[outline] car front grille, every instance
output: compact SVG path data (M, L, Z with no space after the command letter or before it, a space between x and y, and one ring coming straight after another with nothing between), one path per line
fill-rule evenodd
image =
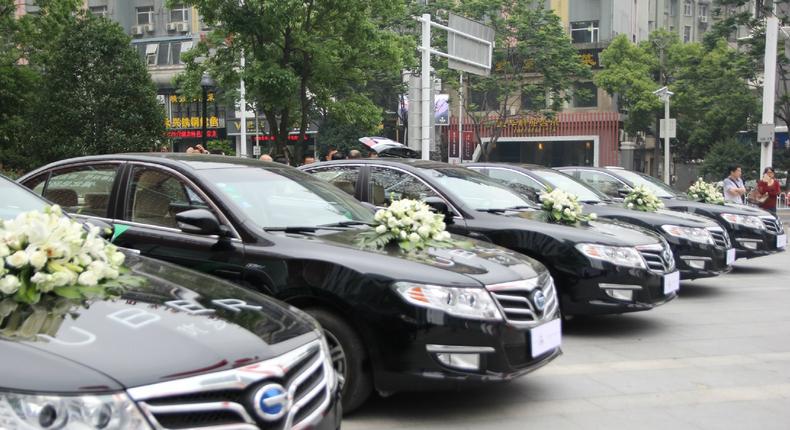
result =
M777 235L783 233L783 227L777 219L772 216L762 216L761 219L767 230L773 234Z
M662 240L662 243L658 244L637 246L637 249L644 259L649 270L662 273L672 272L675 268L675 262L671 250L666 242Z
M519 326L535 326L554 317L559 303L553 280L547 271L536 278L490 285L486 287L501 307L508 322ZM542 310L536 300L542 294L544 303Z
M718 247L727 249L731 247L730 238L726 231L719 227L708 227L708 230L712 236L715 244Z
M260 429L285 430L310 428L323 418L332 396L330 380L334 371L319 341L314 341L278 357L234 369L129 389L128 393L137 403L155 429L220 429L251 430ZM270 384L279 384L286 392L285 415L269 421L264 420L254 400L256 391Z

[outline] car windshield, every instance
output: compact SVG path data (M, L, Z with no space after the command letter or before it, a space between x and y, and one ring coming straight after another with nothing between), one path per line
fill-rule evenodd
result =
M47 202L28 191L17 184L5 178L0 177L0 196L2 196L2 203L0 203L0 219L11 219L23 212L38 210L42 210L47 206Z
M492 210L516 208L534 206L529 200L497 181L469 169L454 167L432 169L424 169L429 176L456 196L465 204L476 210Z
M556 188L572 194L576 195L580 201L591 203L595 203L607 200L607 197L593 188L582 183L565 174L551 170L538 169L531 171L543 180L549 183L552 188Z
M653 192L656 196L668 198L677 196L677 193L671 188L659 180L652 177L625 170L618 170L617 174L621 176L635 185L641 185Z
M247 217L260 227L267 229L298 227L319 227L333 224L370 223L374 220L372 212L343 191L336 187L315 177L292 168L233 167L225 169L207 169L201 171L203 177L209 182L215 185L224 196L240 208Z

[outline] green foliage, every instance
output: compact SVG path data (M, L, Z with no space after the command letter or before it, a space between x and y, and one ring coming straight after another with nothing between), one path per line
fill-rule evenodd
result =
M225 155L232 156L236 156L235 149L235 144L228 140L209 140L207 143L207 149L212 152L215 151L221 151Z
M735 164L741 165L743 174L744 181L752 179L759 179L759 164L760 150L756 143L740 143L732 139L714 144L706 156L702 168L702 174L707 181L717 182L722 180L729 174L728 170L728 166Z
M152 150L163 135L162 111L155 97L155 89L146 68L130 44L130 39L118 24L80 11L81 0L40 0L35 3L41 8L38 14L26 15L12 23L5 16L10 0L0 0L0 24L2 31L0 50L0 156L6 169L25 170L62 158L92 154Z
M284 154L288 133L295 127L305 132L309 119L321 116L348 124L355 124L358 116L363 116L365 123L380 123L383 110L370 102L382 95L373 89L376 82L399 83L400 72L413 48L409 41L390 29L391 21L403 20L405 11L403 1L373 0L247 0L242 5L224 0L189 0L184 3L196 6L206 22L216 29L194 55L207 56L208 60L200 65L191 58L182 85L186 91L193 90L203 70L209 70L229 97L235 98L241 75L237 67L243 50L247 64L242 72L247 91L247 99L263 112L275 138L276 154ZM374 109L376 120L371 122L370 117ZM290 158L300 158L298 153Z

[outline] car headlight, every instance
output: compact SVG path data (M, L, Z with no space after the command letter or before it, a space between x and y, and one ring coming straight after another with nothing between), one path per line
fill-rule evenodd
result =
M742 215L736 214L724 213L720 215L723 219L732 225L740 225L760 230L764 230L765 226L760 218L756 216Z
M662 225L661 227L663 231L672 236L696 242L708 244L714 244L714 240L712 235L707 229L701 228L684 227L675 225Z
M497 306L487 290L480 288L447 287L407 282L395 282L392 287L409 303L422 307L439 310L458 317L483 320L502 320L502 316Z
M627 247L619 247L594 244L577 244L576 249L586 256L591 259L611 262L613 264L628 267L639 268L646 269L646 264L642 256L635 248Z
M151 429L148 423L132 400L124 393L102 395L59 396L55 395L38 395L0 392L0 428L12 430L53 429L125 429L130 428Z
M321 335L320 340L321 348L325 357L324 364L324 371L327 376L327 382L328 388L331 393L334 393L340 378L333 366L331 351L329 347L328 343L321 330Z

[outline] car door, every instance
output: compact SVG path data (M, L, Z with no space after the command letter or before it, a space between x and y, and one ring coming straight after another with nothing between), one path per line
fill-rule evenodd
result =
M616 199L623 199L623 191L628 189L627 185L615 177L605 172L591 170L582 169L574 171L574 176L600 191L610 197Z
M122 168L123 162L109 163L83 164L50 170L28 179L21 184L53 203L58 205L67 213L79 219L99 219L109 224L112 220L115 204L115 197L114 192L119 186L119 173Z
M173 170L159 166L133 163L129 165L124 175L122 191L119 198L118 217L114 220L115 228L113 242L119 246L139 250L143 255L185 266L232 280L240 280L244 267L244 248L242 242L229 222L219 209L195 183L183 175ZM228 237L187 233L179 229L174 215L189 209L207 209L230 231Z

